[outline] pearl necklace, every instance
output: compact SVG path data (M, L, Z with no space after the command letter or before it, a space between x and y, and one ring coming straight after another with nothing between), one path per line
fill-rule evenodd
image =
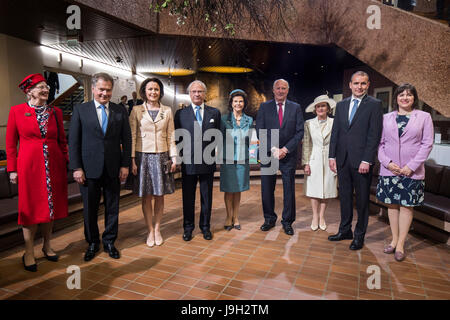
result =
M48 106L47 106L46 102L43 106L36 106L31 104L31 102L28 102L28 105L32 108L34 108L37 113L42 113L46 111Z

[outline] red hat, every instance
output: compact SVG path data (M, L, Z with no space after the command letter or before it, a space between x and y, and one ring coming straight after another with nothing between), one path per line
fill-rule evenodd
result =
M45 78L40 74L38 73L36 74L32 74L23 79L21 83L20 83L18 87L25 93L32 87L38 83L43 81L46 82Z

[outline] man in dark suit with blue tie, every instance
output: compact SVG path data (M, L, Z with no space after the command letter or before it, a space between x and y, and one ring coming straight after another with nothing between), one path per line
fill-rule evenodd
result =
M331 136L329 152L329 168L338 175L341 212L341 220L338 233L329 237L329 241L338 241L348 239L353 239L350 250L360 250L364 244L364 239L368 223L370 187L374 162L381 136L382 128L382 105L381 101L367 95L370 83L368 74L362 71L358 71L352 75L349 85L353 95L341 101L337 105ZM353 189L355 189L356 203L358 218L354 233L351 228L353 215Z
M73 175L75 181L79 183L83 200L84 228L86 241L89 245L84 257L85 262L93 259L99 248L100 240L97 219L100 198L103 193L105 208L105 230L102 235L104 251L109 253L111 257L116 259L120 258L120 254L114 245L118 232L118 223L120 188L120 182L127 178L128 170L131 160L131 133L126 111L123 107L110 102L113 86L113 78L105 73L98 73L92 76L92 89L94 100L74 107L69 132L69 146L70 168L74 170Z
M195 199L197 184L198 180L200 183L201 206L199 226L205 240L212 240L212 235L210 228L210 223L212 204L214 172L216 168L215 160L206 162L205 161L203 152L210 142L203 140L204 135L210 129L220 129L220 125L221 115L218 109L208 106L204 103L207 89L205 84L198 80L194 80L187 88L191 101L191 105L177 111L174 118L175 126L176 130L184 129L188 133L189 137L183 135L183 139L189 139L190 149L183 147L181 168L182 176L183 221L184 234L183 232L183 240L188 241L192 240L192 233L195 227ZM215 156L213 151L210 156L213 160Z
M262 156L266 158L274 157L279 160L279 168L282 174L283 188L283 207L281 223L286 234L291 235L295 234L291 224L295 221L296 214L295 197L295 174L297 159L298 146L303 137L304 127L303 113L299 104L288 100L289 85L286 80L281 79L274 81L273 88L274 99L261 104L257 114L256 123L257 136L260 141L260 153L261 151L261 144L265 144L267 151L267 155ZM274 227L277 219L277 216L274 210L275 201L274 196L276 181L276 172L270 173L264 172L271 164L261 162L261 194L263 207L264 223L261 227L261 231L267 231ZM273 130L279 130L279 142L274 138ZM263 138L262 129L267 129L267 141Z

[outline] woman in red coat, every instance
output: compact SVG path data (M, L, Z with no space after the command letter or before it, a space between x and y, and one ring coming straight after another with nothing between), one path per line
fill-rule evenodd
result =
M25 78L19 86L27 95L28 102L11 107L7 124L6 141L7 165L11 183L18 184L18 224L22 225L25 244L25 253L22 258L25 270L36 272L37 267L34 255L34 238L38 224L41 224L41 229L44 240L42 251L47 259L51 261L58 261L58 255L51 249L50 240L54 220L66 217L68 213L67 194L67 168L68 157L67 144L63 127L62 110L46 105L49 93L49 88L42 74L32 74ZM19 143L19 151L16 150Z

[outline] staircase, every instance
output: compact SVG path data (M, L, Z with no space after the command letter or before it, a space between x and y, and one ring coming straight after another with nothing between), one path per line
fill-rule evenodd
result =
M59 96L63 98L59 99L59 98L52 103L63 111L64 118L66 118L72 114L73 109L74 105L78 104L83 103L84 99L84 90L83 86L82 86L77 83L76 86L78 87L70 92L72 93L66 95L65 93ZM66 91L66 92L70 91L70 89Z

